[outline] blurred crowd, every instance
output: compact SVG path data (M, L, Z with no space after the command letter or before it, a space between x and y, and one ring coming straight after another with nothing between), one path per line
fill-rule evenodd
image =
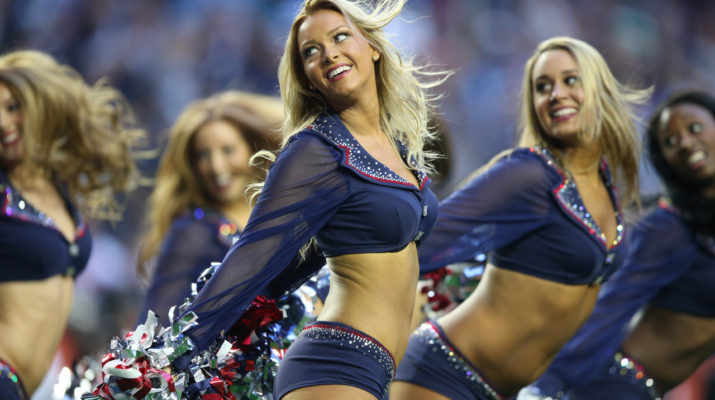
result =
M618 78L640 87L655 86L654 98L640 113L644 115L674 89L688 87L715 91L715 2L667 0L410 0L403 18L388 28L399 47L432 64L457 71L444 87L441 109L451 144L452 172L448 182L456 184L498 152L513 145L518 94L525 60L538 42L552 36L565 35L583 39L601 51ZM278 95L277 66L299 0L0 0L0 51L28 48L43 50L80 71L91 83L103 77L122 91L134 107L141 125L152 135L151 142L160 148L160 139L182 108L193 100L228 88L271 95ZM94 226L95 246L87 271L79 278L74 312L70 322L70 336L64 349L67 355L101 351L111 335L128 328L135 320L142 293L141 285L137 282L134 262L137 231L145 210L148 187L127 200L127 211L121 224ZM659 192L659 183L646 165L643 171L642 193L649 195ZM145 176L151 177L156 166L154 161L144 161Z

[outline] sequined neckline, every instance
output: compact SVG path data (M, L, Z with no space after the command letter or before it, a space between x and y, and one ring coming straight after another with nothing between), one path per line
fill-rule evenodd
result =
M562 181L553 191L563 209L586 229L590 235L605 247L607 251L607 257L606 262L612 261L615 252L615 248L623 241L624 233L623 217L615 186L612 181L610 170L605 159L602 159L599 168L600 175L606 187L612 202L616 211L616 216L617 228L616 237L611 243L610 249L606 236L602 231L586 208L575 183L565 172L561 170L556 162L554 157L548 149L540 146L535 146L529 150L540 155L546 162L551 167L558 172L562 179Z
M194 207L185 209L185 215L191 215L195 220L200 221L204 220L214 224L216 224L219 241L228 246L230 246L236 241L237 241L241 233L240 227L236 224L232 222L220 212L216 210L198 207Z
M379 183L422 191L429 179L425 172L420 169L415 173L419 183L419 188L393 171L370 155L351 134L336 114L320 115L308 128L318 133L340 149L343 154L343 164L361 175ZM414 158L407 163L407 148L398 140L399 153L402 158L409 166L418 167Z
M33 207L30 203L25 200L17 189L12 186L4 171L0 175L0 189L2 192L2 210L3 214L9 217L39 224L57 231L66 239L66 237L59 230L51 217ZM75 225L74 237L74 241L84 236L86 230L86 226L79 213L67 198L66 193L60 191L61 194Z

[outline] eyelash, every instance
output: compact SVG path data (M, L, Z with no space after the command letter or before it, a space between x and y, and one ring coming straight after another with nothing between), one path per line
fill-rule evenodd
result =
M579 79L577 76L568 76L564 78L564 82L568 86L573 86L578 83ZM546 89L547 87L553 85L550 83L545 83L541 82L543 83L537 83L535 86L535 91L538 93L543 93Z
M335 34L333 38L334 42L338 43L343 41L347 39L350 35L350 33L348 32L340 32ZM316 53L312 50L317 50L316 46L311 46L304 49L303 49L301 53L304 59L306 59ZM337 39L341 36L345 36L344 37L343 39Z

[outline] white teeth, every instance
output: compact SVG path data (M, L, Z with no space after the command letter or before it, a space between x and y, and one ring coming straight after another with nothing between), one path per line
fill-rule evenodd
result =
M3 144L7 144L11 143L16 140L19 136L19 133L17 132L11 134L10 135L4 136L1 138Z
M690 156L687 161L690 166L691 166L700 161L706 158L706 156L705 152L701 150L702 151L697 151Z
M230 183L231 177L230 175L220 175L222 176L217 176L215 179L216 184L220 186L223 185Z
M554 117L559 117L573 114L577 113L575 108L568 107L570 108L563 108L556 111L551 114Z
M336 69L329 72L328 77L330 79L331 79L343 72L349 71L352 68L349 66L343 66L336 68Z

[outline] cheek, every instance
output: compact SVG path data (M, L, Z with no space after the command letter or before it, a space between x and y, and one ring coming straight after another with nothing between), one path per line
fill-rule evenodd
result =
M195 168L200 178L206 179L209 176L210 172L210 166L208 162L204 160L200 160L195 163Z
M251 154L247 151L237 151L231 158L231 164L236 171L244 172L250 169L249 165Z

